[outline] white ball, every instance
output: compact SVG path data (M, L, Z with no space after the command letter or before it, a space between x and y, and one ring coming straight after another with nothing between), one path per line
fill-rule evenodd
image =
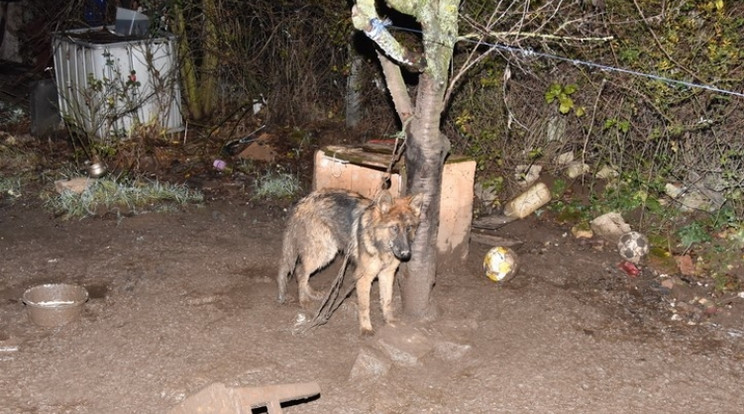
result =
M486 254L484 258L483 267L485 273L488 278L495 282L502 282L512 278L518 269L518 258L515 252L507 247L498 246L490 249Z
M637 265L649 251L650 247L648 240L645 235L635 231L631 231L622 235L619 239L618 244L618 252L624 259Z

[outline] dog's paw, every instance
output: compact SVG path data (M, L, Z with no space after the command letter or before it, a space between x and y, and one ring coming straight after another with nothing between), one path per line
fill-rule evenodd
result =
M315 302L312 300L307 298L303 298L303 299L299 301L300 305L301 308L307 311L309 311L315 308L316 306Z
M307 295L311 300L318 301L322 300L324 298L324 294L311 288L311 289L308 290Z
M375 335L375 331L374 329L370 327L371 328L361 328L361 332L360 332L362 337L371 337Z

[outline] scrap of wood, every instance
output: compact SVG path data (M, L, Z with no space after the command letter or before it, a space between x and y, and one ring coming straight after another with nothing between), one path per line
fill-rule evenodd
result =
M489 216L483 217L473 220L472 225L473 228L494 230L498 229L515 220L515 218L508 216L497 214Z

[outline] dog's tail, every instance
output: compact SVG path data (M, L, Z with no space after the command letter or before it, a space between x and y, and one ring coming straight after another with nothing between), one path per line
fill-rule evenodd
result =
M346 289L341 295L341 291L344 281L344 277L350 258L348 247L342 265L336 277L333 282L331 287L325 296L313 319L307 323L295 329L295 333L302 333L327 323L331 316L340 306L356 287L355 283L348 284Z
M294 272L299 256L296 244L288 231L284 236L283 245L282 256L280 260L279 269L276 280L277 282L278 292L277 299L279 303L284 303L286 299L286 292L288 279Z

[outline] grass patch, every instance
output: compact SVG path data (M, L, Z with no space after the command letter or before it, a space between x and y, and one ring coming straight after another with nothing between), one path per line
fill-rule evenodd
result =
M96 180L86 189L80 193L65 191L61 193L55 193L44 196L45 202L45 207L66 218L82 218L90 216L97 216L113 213L117 215L128 214L135 214L146 211L161 211L188 204L200 203L204 200L201 192L190 189L184 185L164 183L154 180L118 180L107 178Z
M18 198L22 195L21 190L22 186L20 178L16 177L0 177L0 199L8 199L13 200Z
M292 198L302 189L298 178L291 174L284 172L270 172L261 176L256 179L256 186L254 194L254 198L265 199L281 199Z

